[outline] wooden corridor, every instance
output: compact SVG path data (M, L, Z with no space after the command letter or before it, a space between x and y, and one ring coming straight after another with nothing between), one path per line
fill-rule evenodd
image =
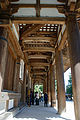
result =
M0 3L0 102L2 105L0 110L0 114L12 108L17 107L20 105L25 103L27 96L30 100L30 92L34 92L34 85L37 84L43 84L44 89L43 91L48 93L48 104L49 104L53 107L55 107L56 103L55 82L56 79L57 81L57 89L58 109L58 113L60 114L64 112L65 112L66 108L65 91L64 86L64 72L70 67L71 67L72 75L72 82L73 92L75 111L75 116L76 120L80 120L80 92L79 88L80 84L80 48L80 0L25 0L1 0Z

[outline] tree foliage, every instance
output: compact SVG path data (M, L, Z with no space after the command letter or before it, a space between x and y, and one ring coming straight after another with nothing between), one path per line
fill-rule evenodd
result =
M57 80L55 80L55 89L57 93Z
M69 76L68 85L66 87L66 92L67 94L71 94L72 96L72 77L70 73Z
M34 90L34 92L43 93L43 85L35 85Z

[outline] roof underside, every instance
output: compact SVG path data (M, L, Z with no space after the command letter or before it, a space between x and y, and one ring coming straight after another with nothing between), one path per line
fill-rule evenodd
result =
M20 45L23 52L28 65L29 67L30 65L30 69L29 69L31 77L34 81L37 81L42 83L46 80L47 76L47 72L48 72L50 68L50 64L54 64L55 66L55 49L61 50L62 48L63 55L64 67L64 71L68 68L70 67L69 55L68 50L67 35L65 21L66 17L65 16L66 7L72 10L74 9L74 5L70 8L68 4L67 6L68 1L66 0L7 0L7 2L0 2L0 8L1 10L0 15L1 21L7 18L8 19L10 20L11 19L13 23L17 26L20 37L19 40ZM76 6L76 11L80 12L79 6ZM78 14L77 13L78 23L80 20L80 15ZM14 1L16 2L11 2ZM78 0L77 2L79 2ZM59 1L61 2L58 2Z

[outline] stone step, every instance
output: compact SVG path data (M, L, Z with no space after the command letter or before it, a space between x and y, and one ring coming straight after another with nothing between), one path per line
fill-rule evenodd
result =
M0 120L7 120L11 118L12 118L19 113L24 109L25 109L26 106L22 105L22 106L15 108L12 109L7 112L4 112L4 113L0 115Z

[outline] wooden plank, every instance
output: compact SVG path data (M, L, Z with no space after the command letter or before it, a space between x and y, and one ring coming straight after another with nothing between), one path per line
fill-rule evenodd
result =
M50 47L30 47L32 48L27 48L22 51L24 52L54 52L56 50L54 48Z
M14 23L21 24L65 24L65 17L25 17L21 16L23 17L15 16L13 17L11 17L11 19Z

